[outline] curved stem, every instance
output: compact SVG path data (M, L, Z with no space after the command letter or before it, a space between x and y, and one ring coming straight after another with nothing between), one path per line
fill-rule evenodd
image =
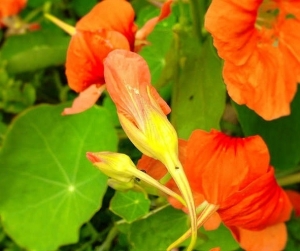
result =
M141 180L142 180L150 185L155 187L157 188L166 194L173 197L179 201L185 206L187 206L186 202L185 201L181 196L159 182L150 176L136 169L137 170L132 172L133 175Z
M278 184L281 186L285 186L294 184L299 183L300 183L300 173L296 173L294 174L293 174L280 178L277 179Z
M190 186L185 174L184 170L180 162L176 156L173 156L173 159L167 159L165 165L173 178L179 189L186 203L186 206L188 210L190 218L191 224L190 233L191 237L191 241L188 247L187 246L187 251L192 251L194 246L195 246L197 238L197 220L196 211L195 207L194 200Z

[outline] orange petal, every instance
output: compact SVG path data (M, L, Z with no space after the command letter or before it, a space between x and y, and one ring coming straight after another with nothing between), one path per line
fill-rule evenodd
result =
M206 200L211 204L220 205L231 195L249 184L261 175L267 172L269 165L269 156L267 148L264 142L259 136L255 136L246 138L238 138L230 137L220 132L213 130L209 133L199 130L193 132L188 141L187 150L187 159L184 167L189 181L193 190L204 195Z
M256 39L257 33L254 27L256 19L258 7L263 0L259 1L221 0L213 0L209 7L205 17L205 27L212 35L214 39L214 44L216 47L221 58L233 62L237 65L240 65L245 63L249 57L256 43Z
M215 212L212 216L211 215L204 224L203 226L206 231L209 231L217 229L220 225L222 221L218 213Z
M151 84L151 78L148 66L145 60L137 54L129 51L121 50L115 50L110 53L104 63L105 65L105 77L107 85L107 89L110 95L117 107L118 111L125 115L130 120L134 121L133 117L137 116L142 108L145 104L156 107L157 109L161 109L163 113L168 114L170 109L166 102L159 96L154 88Z
M291 53L283 46L276 47L264 47L252 52L252 54L247 62L242 66L238 66L229 62L225 62L223 73L224 80L227 86L228 93L233 100L239 104L245 104L266 120L269 120L290 114L290 104L297 90L297 77L299 73L299 65ZM289 61L289 64L284 63Z
M27 0L1 0L0 7L0 20L5 17L6 17L18 14L21 10L22 9L26 6Z
M224 223L228 226L235 226L251 230L260 230L267 227L267 226L286 221L290 218L292 207L290 202L286 194L281 187L278 186L274 176L274 170L272 167L267 173L260 176L245 188L227 198L227 199L220 207L218 211Z
M120 48L129 50L129 45L127 40L121 33L114 31L108 31L104 29L100 29L94 32L85 31L77 31L75 35L72 36L67 53L66 66L66 74L70 88L79 93L91 85L97 83L104 84L104 70L103 61L107 54L116 48Z
M287 240L287 231L286 227L284 223L280 223L266 228L260 231L251 231L240 228L235 228L231 230L234 236L244 250L251 251L280 251L284 250Z
M71 108L65 108L62 114L63 115L68 115L80 113L92 107L97 101L101 95L105 88L105 86L104 85L99 88L97 88L95 84L90 86L79 94L79 96L73 101L72 106Z
M146 40L147 36L152 32L158 22L168 17L171 12L171 5L173 1L174 0L167 0L163 5L161 9L160 15L149 20L145 23L143 27L138 30L135 37L136 40L142 40L142 41Z
M77 22L76 27L77 30L86 31L90 31L94 32L99 29L103 29L116 31L124 35L127 39L132 50L133 49L134 39L135 33L137 29L136 25L134 24L134 20L135 14L133 9L130 3L124 0L104 0L99 3L87 14Z
M289 190L285 190L286 193L288 197L291 202L291 204L292 204L295 211L296 216L299 217L300 215L300 193L295 191Z

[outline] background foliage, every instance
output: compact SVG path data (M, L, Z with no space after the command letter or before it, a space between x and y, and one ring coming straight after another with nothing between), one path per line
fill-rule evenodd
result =
M186 214L170 207L159 208L164 202L160 198L152 197L147 198L144 194L135 192L115 192L106 185L107 178L92 166L85 156L86 151L118 151L128 154L135 162L141 155L124 136L117 119L114 105L108 96L104 94L95 107L81 114L69 116L60 116L63 108L69 106L76 94L69 89L64 73L65 56L70 37L43 17L43 12L49 12L72 25L96 4L97 0L48 0L29 0L26 8L21 14L22 18L29 22L38 22L41 26L39 30L6 37L4 30L0 31L1 44L0 51L0 218L0 250L14 251L27 249L40 251L59 250L127 250L138 251L163 250L188 228L188 220ZM291 115L271 122L264 121L248 108L234 104L226 96L226 91L221 75L222 63L213 48L211 38L208 34L201 40L192 31L192 20L187 20L185 26L178 25L178 9L174 7L171 16L159 23L148 38L150 45L145 47L140 53L147 61L151 71L153 84L172 107L171 120L181 138L187 138L196 127L206 130L218 128L238 136L259 134L264 138L270 150L271 160L279 177L299 171L300 151L299 115L300 95L298 92L293 102ZM214 231L200 230L196 250L207 250L219 245L223 251L239 250L239 246L233 239L229 231L223 226ZM160 10L146 0L136 0L131 2L136 12L136 22L140 28L151 17L156 16ZM299 219L293 219L288 224L290 238L286 250L296 250L300 248ZM300 189L296 184L287 188Z

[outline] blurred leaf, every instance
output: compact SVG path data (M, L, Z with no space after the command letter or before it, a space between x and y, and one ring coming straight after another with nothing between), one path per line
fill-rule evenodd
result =
M4 61L7 61L7 69L9 73L20 73L28 71L33 71L51 66L55 66L64 64L66 56L66 53L70 38L66 35L62 35L60 31L58 32L53 32L53 30L48 30L44 29L39 31L27 33L23 35L13 36L7 38L4 43L2 48L2 52L1 56Z
M98 2L97 0L88 0L90 1L82 0L72 0L71 3L72 8L73 8L77 15L82 16L83 16L89 12Z
M285 251L291 251L300 250L300 238L299 234L300 230L300 217L293 217L290 221L286 223L288 231L288 237L289 235L288 241L286 246Z
M192 131L198 128L209 131L211 128L219 129L219 125L225 106L225 88L221 74L221 64L220 60L216 55L212 45L211 37L207 35L205 42L200 44L197 39L190 30L179 30L179 39L174 41L178 44L171 50L177 51L178 59L172 58L169 60L177 60L178 64L174 70L175 74L175 80L173 88L171 120L177 131L179 137L187 139Z
M0 194L0 212L4 229L18 244L31 250L47 251L56 249L61 245L78 241L78 232L81 225L90 219L95 212L101 207L102 198L106 190L106 183L107 177L101 174L85 157L86 151L117 150L117 137L106 110L94 107L83 113L72 116L61 116L62 109L70 104L57 106L43 105L27 110L15 119L7 133L0 156L0 191L5 191Z
M36 93L35 89L31 84L27 83L22 83L21 81L17 81L9 77L6 71L3 66L0 66L0 109L2 109L6 112L11 113L18 113L30 106L33 105L36 99Z
M266 121L259 116L253 111L244 106L235 105L242 128L246 136L253 135L260 135L266 143L270 152L271 158L271 163L276 169L279 175L281 174L288 173L295 171L300 160L300 150L299 146L300 138L300 98L300 90L298 90L294 99L291 104L291 115L271 121Z
M129 223L130 223L140 218L145 215L149 212L150 203L149 199L145 197L145 194L138 192L130 191L124 192L116 191L116 192L110 203L110 210L116 214L123 218Z

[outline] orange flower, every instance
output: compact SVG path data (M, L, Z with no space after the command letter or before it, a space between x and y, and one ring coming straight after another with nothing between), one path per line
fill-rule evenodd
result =
M27 0L1 0L0 5L0 22L3 18L15 15L19 13L25 6L27 2Z
M230 137L220 132L213 130L209 133L199 130L195 130L192 134L188 141L183 144L180 152L180 156L188 179L193 192L196 206L204 208L198 218L198 227L202 226L210 216L211 217L216 210L226 226L243 231L265 231L266 235L271 234L266 228L285 221L289 219L291 211L291 204L286 194L276 182L274 175L274 169L269 165L270 157L266 146L262 139L258 136L243 138L236 138ZM150 174L155 173L157 177L162 177L166 171L164 167L152 161L152 167L146 164L151 162L144 157L138 162L138 168L146 171ZM171 204L178 208L179 203L170 198L169 200ZM154 171L153 168L160 169ZM172 186L168 186L173 190Z
M157 23L168 16L171 10L170 7L172 0L168 0L163 4L160 15L151 19L136 33L137 27L134 23L134 19L135 13L130 3L124 0L104 0L99 3L86 15L76 24L76 29L65 24L51 15L45 15L51 20L66 30L67 32L72 34L72 38L68 49L66 63L66 74L70 88L77 92L83 93L84 99L80 96L76 99L71 108L64 109L63 115L82 112L92 106L100 96L104 89L97 91L96 87L100 87L105 84L104 77L103 61L110 52L115 49L121 49L135 51L139 50L147 43L146 38L154 28ZM85 103L90 95L90 102ZM90 86L97 85L94 87Z
M191 218L191 228L192 236L190 245L187 250L192 250L197 238L196 215L194 202L190 187L181 164L178 158L178 138L175 130L168 120L166 114L170 113L170 108L160 96L151 84L151 78L149 69L145 60L137 54L129 51L116 49L110 53L104 61L104 73L107 90L116 106L120 122L128 137L139 150L148 156L159 160L165 165L181 193Z
M243 1L233 0L213 0L206 14L205 27L212 34L219 56L225 60L223 72L224 80L227 86L228 92L232 99L239 104L245 104L265 119L270 120L286 115L290 114L290 104L296 92L297 87L297 83L300 79L300 34L296 31L300 30L300 2L293 0L259 0L253 1L247 0Z
M104 84L103 71L103 61L109 52L117 48L129 50L133 48L136 29L134 22L134 11L130 3L124 0L104 0L99 3L85 16L76 24L76 33L73 35L68 49L66 63L66 73L68 81L70 87L77 92L81 92L91 85L96 84L100 85Z

